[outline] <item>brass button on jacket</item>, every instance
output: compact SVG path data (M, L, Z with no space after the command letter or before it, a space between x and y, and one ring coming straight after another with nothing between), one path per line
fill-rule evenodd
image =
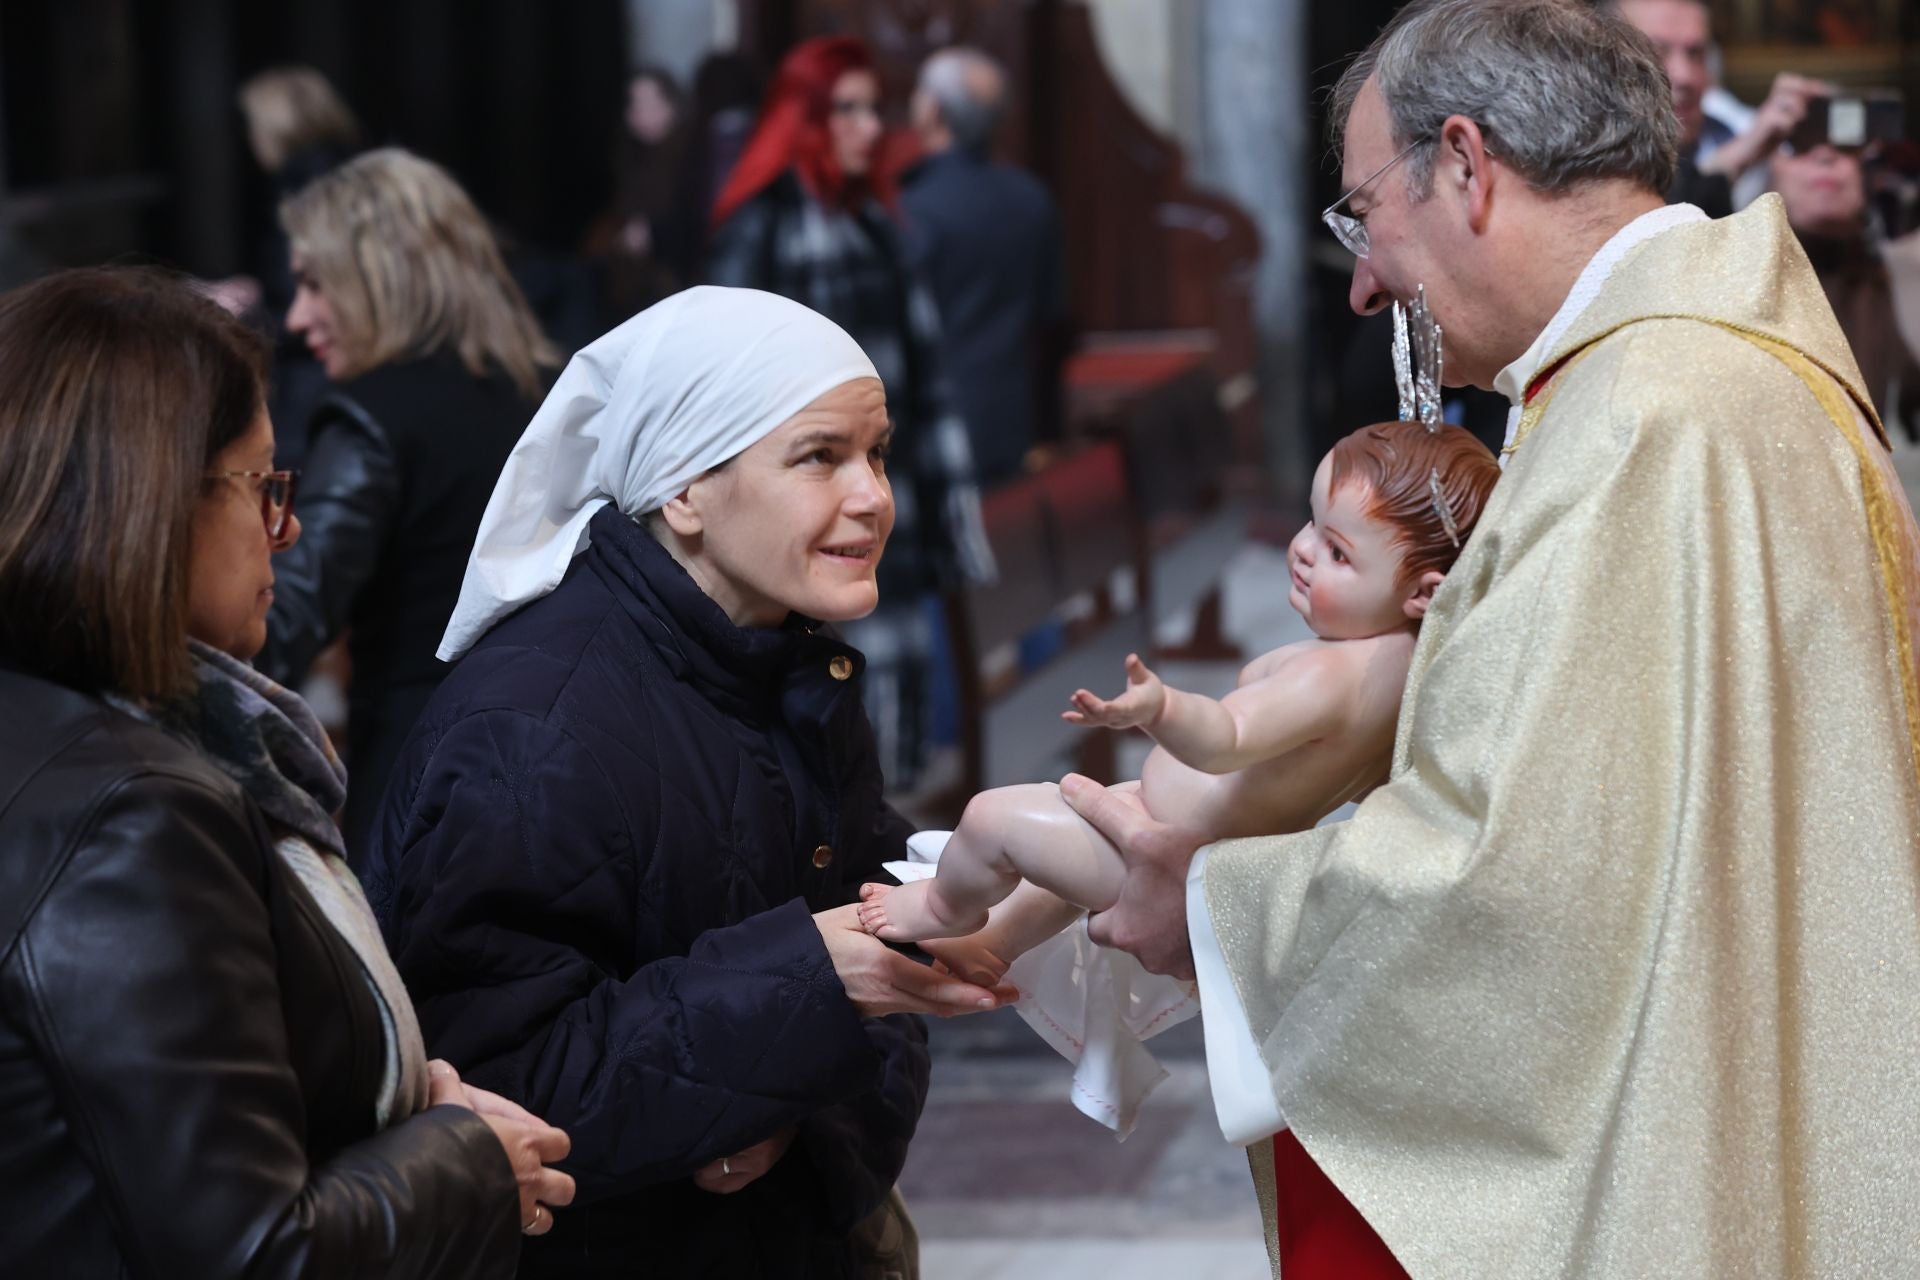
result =
M835 680L845 681L850 678L853 673L853 662L847 655L838 655L831 659L829 666L830 673Z
M823 869L830 864L834 856L834 852L830 846L822 844L813 851L812 863L815 868Z

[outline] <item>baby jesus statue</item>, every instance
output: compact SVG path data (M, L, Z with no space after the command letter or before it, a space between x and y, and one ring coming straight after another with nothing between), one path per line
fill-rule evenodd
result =
M1120 730L1139 727L1156 741L1137 782L1121 784L1151 816L1216 838L1302 831L1386 779L1404 686L1422 618L1500 475L1495 459L1471 434L1451 425L1395 422L1365 427L1340 441L1318 465L1311 491L1312 520L1289 544L1290 602L1315 636L1264 654L1243 668L1235 690L1220 701L1166 686L1136 655L1127 658L1127 688L1109 701L1079 689L1064 717L1072 722ZM864 885L861 919L868 930L886 941L942 942L923 948L968 981L996 984L1016 957L1070 925L1085 909L1102 910L1118 899L1126 869L1118 851L1047 783L1009 786L981 793L969 803L931 878L900 886Z

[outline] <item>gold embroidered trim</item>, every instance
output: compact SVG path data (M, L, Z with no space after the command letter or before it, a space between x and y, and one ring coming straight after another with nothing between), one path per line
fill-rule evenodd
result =
M1904 578L1897 505L1888 491L1884 473L1872 460L1854 418L1855 402L1831 375L1800 351L1774 338L1721 324L1782 361L1805 384L1849 444L1858 465L1870 529L1895 636L1916 779L1920 783L1920 678L1916 677L1914 644L1910 613L1902 598ZM1867 419L1884 432L1868 408Z
M1245 1150L1256 1195L1261 1211L1264 1238L1273 1276L1278 1280L1281 1276L1278 1235L1277 1176L1273 1138L1269 1137L1251 1144Z
M1501 450L1502 457L1511 456L1534 430L1554 393L1569 371L1592 351L1592 343L1564 358L1545 383L1525 405L1515 431L1514 439Z

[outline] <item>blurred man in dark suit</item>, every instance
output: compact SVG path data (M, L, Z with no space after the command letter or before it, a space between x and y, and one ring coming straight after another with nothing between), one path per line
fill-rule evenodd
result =
M987 486L1018 474L1035 438L1051 435L1058 410L1054 384L1063 311L1058 214L1051 196L1033 176L989 159L989 145L1006 100L1005 76L994 60L972 49L954 48L938 51L923 65L912 103L912 122L927 156L908 176L901 198L909 256L939 305L947 379L971 438L979 481Z

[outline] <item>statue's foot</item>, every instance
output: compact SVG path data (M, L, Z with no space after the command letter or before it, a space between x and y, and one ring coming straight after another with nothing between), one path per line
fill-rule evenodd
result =
M989 913L984 910L964 911L943 900L936 878L895 887L872 884L863 887L859 918L864 929L884 941L909 942L955 937L976 932L986 924Z

